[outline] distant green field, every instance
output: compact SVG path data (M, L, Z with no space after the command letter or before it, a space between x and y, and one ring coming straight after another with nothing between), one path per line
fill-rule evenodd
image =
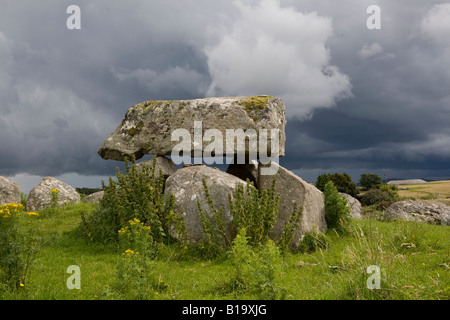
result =
M450 179L445 181L441 181L431 182L425 184L411 185L403 185L399 186L399 193L400 197L409 198L413 198L419 200L438 200L444 202L442 203L450 204ZM406 188L409 188L409 190L402 190Z

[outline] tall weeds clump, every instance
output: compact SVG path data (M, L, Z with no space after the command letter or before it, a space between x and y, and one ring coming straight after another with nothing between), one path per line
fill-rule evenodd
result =
M246 235L246 229L243 227L233 241L232 248L230 253L234 267L235 273L231 284L232 288L235 293L251 293L257 296L258 299L264 300L268 299L272 300L279 299L284 299L287 291L280 286L278 276L284 267L283 259L280 250L270 238L265 245L259 244L255 247L250 245L249 239Z
M226 251L231 245L231 240L229 236L229 232L226 225L224 213L222 209L216 208L208 187L204 178L202 181L206 200L209 211L208 215L206 211L199 200L197 200L198 213L203 233L203 237L202 241L199 245L199 248L202 254L206 257L215 257L220 255Z
M254 245L264 243L268 240L269 231L274 227L279 210L279 205L280 195L275 191L276 181L274 178L270 189L258 190L248 180L249 186L245 188L239 184L233 194L233 197L229 196L231 222L233 235L236 235L243 227L246 231L246 233L250 245Z
M26 288L27 275L32 264L37 251L38 238L26 230L22 227L19 220L21 213L31 217L38 214L33 212L24 213L24 207L20 204L12 203L0 206L0 298L2 290L14 290Z
M185 234L185 227L183 217L173 211L175 200L174 195L164 198L164 186L165 180L161 170L156 175L156 160L154 159L151 166L137 166L133 158L131 165L125 160L126 173L121 173L118 168L116 174L117 182L109 177L109 185L105 185L104 181L102 181L102 188L104 192L103 198L100 202L100 209L89 219L84 220L83 224L90 235L90 239L95 239L107 242L118 242L118 230L126 226L130 220L137 219L150 228L150 234L153 240L157 242L161 242L170 239L170 231L172 227L176 233L182 236Z
M339 233L347 233L351 219L350 212L350 208L347 204L347 200L340 195L334 184L331 181L326 184L324 189L325 203L325 218L327 225L328 229L335 229Z
M119 241L119 246L122 253L117 268L117 280L113 287L121 296L130 299L147 299L153 296L156 279L152 278L153 264L153 259L156 254L155 246L151 234L151 228L144 225L139 219L135 218L127 222L129 223L118 231Z
M227 250L231 247L233 240L242 229L246 229L246 238L250 246L254 247L260 245L265 245L269 239L269 233L275 224L279 211L279 205L280 195L276 191L276 181L274 178L270 189L259 190L255 188L251 182L247 180L247 186L242 185L238 185L232 194L229 195L230 221L229 227L226 224L223 210L216 208L206 183L203 180L203 185L208 207L209 215L206 212L199 200L197 200L198 208L198 212L204 237L200 247L204 249L208 257L213 257L219 255ZM282 250L289 248L292 243L295 231L299 227L302 214L302 208L299 209L295 206L289 222L287 223L277 244Z

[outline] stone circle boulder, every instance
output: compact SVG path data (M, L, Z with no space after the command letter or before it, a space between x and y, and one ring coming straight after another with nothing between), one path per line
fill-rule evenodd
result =
M20 203L21 201L21 191L19 185L15 182L5 177L1 176L0 177L0 205L2 205L10 203Z
M244 142L245 147L239 147L239 143L235 142L234 137L230 137L229 131L254 129L261 138L263 128L267 130L267 143L264 147L267 156L277 153L280 158L285 154L285 127L286 123L284 103L281 99L269 96L262 96L250 97L245 96L241 97L226 97L171 101L151 101L143 102L132 107L128 110L122 122L116 129L103 143L97 152L102 158L122 161L126 157L140 159L144 154L170 156L174 148L179 144L179 140L172 141L173 130L183 130L193 137L187 144L191 156L196 156L197 152L203 153L210 145L206 140L211 141L211 137L205 137L207 131L214 133L214 143L221 143L223 148L220 153L225 154L228 147L233 154L243 153L247 154L250 148L249 143ZM276 143L272 140L272 129L279 130ZM201 121L201 127L195 124ZM194 136L199 135L199 142ZM219 153L214 147L214 154ZM276 146L276 150L272 150L272 146Z
M26 208L29 211L38 211L43 209L47 207L51 204L51 189L59 189L59 198L58 205L63 205L67 203L80 203L80 195L74 188L67 184L52 177L44 177L40 183L30 191L27 199Z
M204 179L214 202L216 208L223 210L226 224L230 223L229 194L232 194L238 185L246 185L246 183L240 179L216 168L203 165L185 166L178 170L167 179L165 187L165 197L167 197L172 193L175 197L175 206L174 210L183 214L186 225L186 232L190 242L197 243L202 240L203 236L198 210L197 201L200 201L207 215L210 215L209 209L204 191L203 180Z
M99 203L100 201L103 197L104 192L103 191L99 191L88 195L81 200L82 202L91 203Z
M347 199L348 204L347 204L350 208L351 209L350 214L352 217L353 218L357 219L361 219L362 210L362 206L360 202L357 199L350 195L345 193L340 193L340 195Z
M407 200L393 203L392 205L385 210L384 215L389 220L396 220L417 221L440 225L450 225L450 206L438 201L417 201Z

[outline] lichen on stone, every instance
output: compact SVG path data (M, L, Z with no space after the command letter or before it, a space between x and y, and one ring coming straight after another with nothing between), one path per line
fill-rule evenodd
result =
M257 113L267 107L269 99L274 97L268 96L253 96L239 102L239 104L243 106L247 114L256 122L258 117L257 118Z
M164 103L166 103L170 101L159 100L155 100L153 101L146 101L133 106L130 110L134 110L138 108L142 109L144 111L152 110L155 108L160 106Z
M131 128L127 130L128 135L132 136L132 137L140 133L141 132L143 127L144 127L144 124L141 120L136 126Z

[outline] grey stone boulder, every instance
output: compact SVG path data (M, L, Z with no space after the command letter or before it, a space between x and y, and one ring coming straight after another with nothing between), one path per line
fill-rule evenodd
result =
M175 163L170 159L162 156L157 156L152 159L139 162L137 163L137 167L146 166L151 169L153 165L154 162L155 164L155 176L159 178L160 170L161 170L163 175L164 175L165 180L177 170Z
M271 188L274 177L276 181L276 191L280 194L279 213L275 224L269 235L272 239L276 240L280 238L286 225L290 220L296 204L298 208L303 208L303 216L299 227L295 232L292 247L296 248L307 232L317 231L322 232L326 232L327 228L325 217L324 194L314 186L308 183L290 171L273 161L266 165L253 161L247 164L230 164L226 171L244 180L248 179L255 182L255 186L261 190ZM271 168L274 174L261 174L261 170L265 168Z
M264 175L258 174L258 189L266 189L271 187L274 177L276 181L276 190L280 195L279 214L275 225L268 235L275 240L281 236L285 226L289 221L294 210L295 202L298 208L303 208L303 216L299 228L295 231L292 245L295 249L300 243L306 233L315 231L320 232L326 232L327 228L325 217L325 211L324 196L322 192L314 186L305 181L290 171L276 163L272 162L269 166L277 166L276 174L272 175ZM259 172L266 165L259 164Z
M51 189L59 189L59 198L58 205L63 205L67 203L80 203L80 195L74 188L67 184L52 177L44 177L40 183L31 190L27 198L26 209L29 211L38 211L43 209L47 207L51 204Z
M122 161L126 157L130 159L133 155L138 160L146 154L165 156L170 156L174 147L180 144L179 140L172 141L172 135L176 129L187 130L191 136L190 150L191 156L202 154L211 144L211 140L222 144L223 148L221 153L225 155L228 145L233 154L243 153L248 154L249 150L249 144L245 142L245 148L238 148L238 144L233 137L227 134L227 130L244 130L253 129L261 136L260 130L267 129L267 145L264 150L268 156L284 157L285 149L285 127L286 123L284 103L281 99L269 96L258 96L254 97L243 96L239 97L225 97L170 101L151 101L143 102L132 107L128 110L121 124L107 138L97 152L102 158ZM210 137L204 138L205 130L213 129L222 135L222 141L216 141ZM277 145L271 139L272 129L279 129ZM195 140L194 133L200 135L200 141ZM201 127L195 126L195 121L201 121ZM211 153L215 157L216 148L212 148ZM278 146L277 150L272 150L272 146ZM231 148L231 142L235 145Z
M93 193L89 195L88 195L81 200L82 202L91 203L99 203L103 197L104 191L100 191Z
M0 205L2 205L10 203L17 203L17 204L21 203L21 191L19 185L15 182L5 177L1 176L0 177Z
M325 206L323 193L318 189L293 173L275 162L265 165L254 161L250 163L242 165L238 164L229 166L227 171L234 174L242 179L247 178L256 181L256 187L261 190L271 188L274 177L276 181L276 190L280 195L279 213L275 224L269 235L272 239L276 240L280 238L285 227L294 211L295 203L297 204L297 208L303 208L303 216L299 227L295 232L292 247L297 248L305 233L315 231L324 232L328 229L325 220ZM271 175L261 175L261 168L273 167L275 174Z
M347 201L348 204L347 204L350 208L351 209L350 214L354 219L361 219L362 210L362 206L361 204L357 199L352 196L345 193L340 193L340 195L344 197Z
M215 208L223 210L226 224L229 225L230 221L229 196L235 190L238 185L247 185L244 181L221 170L203 165L196 165L192 166L186 166L179 169L167 179L165 187L165 198L172 194L175 196L175 208L173 210L183 214L186 225L186 231L188 240L195 244L199 242L203 239L203 233L198 212L198 208L197 201L200 201L205 212L209 216L211 216L204 191L203 180L204 179L214 202ZM231 233L227 235L231 238Z
M450 206L438 201L417 201L407 200L393 203L392 205L385 210L384 215L389 220L400 220L413 221L426 222L432 224L443 225L447 226L450 225Z

